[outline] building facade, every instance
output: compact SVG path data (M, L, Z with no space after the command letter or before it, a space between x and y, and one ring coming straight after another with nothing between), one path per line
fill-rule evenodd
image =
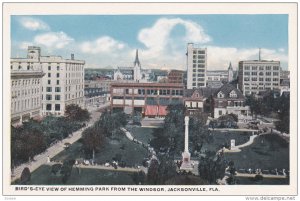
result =
M173 104L183 104L183 96L184 84L158 83L112 83L111 86L111 110L119 110L123 111L128 114L131 114L135 112L140 112L143 116L152 117L164 117L167 113L166 109L168 105Z
M39 68L45 74L41 80L41 97L39 101L41 101L41 115L64 115L66 105L72 104L76 104L83 108L84 108L84 66L85 62L81 60L75 60L73 54L71 55L71 59L64 59L60 56L42 56L40 47L30 46L29 45L28 50L27 58L23 59L14 59L11 61L28 67L32 66L35 68Z
M214 109L213 107L214 114L214 118L218 118L223 115L230 114L236 114L240 122L245 122L252 119L253 118L249 115L250 113L250 107L245 105L245 96L241 93L242 92L233 86L233 85L229 84L225 84L219 89L214 93L213 97Z
M19 58L11 59L11 124L14 125L20 124L25 121L31 118L39 117L41 114L42 104L41 100L42 92L42 78L44 74L39 64L35 63L35 59L28 57L29 58L17 59Z
M256 94L260 92L262 92L266 90L271 90L278 89L280 85L280 62L278 61L255 60L254 60L251 60L247 61L240 61L239 63L238 76L238 85L239 89L243 92L244 95Z
M168 74L168 82L171 83L176 83L180 84L184 83L184 73L186 72L179 70L171 70Z
M187 48L187 89L191 89L201 87L205 87L206 85L206 81L207 61L207 49L205 48L197 47L199 46L192 43L188 43Z

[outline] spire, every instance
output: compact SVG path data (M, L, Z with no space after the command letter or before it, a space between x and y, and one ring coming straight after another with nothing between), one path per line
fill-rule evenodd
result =
M232 70L232 66L231 62L230 62L228 70Z
M259 48L259 61L261 61L261 48Z
M138 65L140 67L141 66L138 56L138 49L136 49L136 55L134 63L134 66Z

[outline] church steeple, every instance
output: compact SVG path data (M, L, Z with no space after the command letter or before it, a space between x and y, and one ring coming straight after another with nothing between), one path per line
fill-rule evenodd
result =
M141 66L138 56L138 49L136 49L136 55L134 63L134 67L135 66L141 67Z
M230 62L228 70L233 70L231 62Z

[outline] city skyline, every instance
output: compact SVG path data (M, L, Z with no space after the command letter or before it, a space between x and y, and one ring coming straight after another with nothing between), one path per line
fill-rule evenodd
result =
M262 59L271 60L279 60L283 69L288 69L288 15L137 15L112 15L80 16L76 15L66 16L61 15L55 16L48 15L46 16L12 16L11 21L11 30L12 57L25 57L24 51L29 45L40 46L42 50L42 55L61 55L68 59L73 52L77 59L82 59L86 61L86 68L98 68L124 66L132 66L136 49L139 49L140 62L144 68L158 68L186 70L186 46L189 41L208 49L208 70L226 70L231 62L235 71L239 60L258 59L258 48L262 48L261 53Z

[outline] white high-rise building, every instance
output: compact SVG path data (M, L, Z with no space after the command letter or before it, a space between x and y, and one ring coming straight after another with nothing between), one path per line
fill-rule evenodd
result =
M31 53L29 53L27 58L11 58L11 121L12 125L20 124L24 121L34 117L39 117L41 114L41 104L42 82L42 78L44 74L39 63L36 62L36 59L31 57ZM35 50L38 51L38 49Z
M73 54L71 55L71 59L64 59L60 56L41 56L41 51L40 47L30 46L29 45L28 50L27 59L18 59L14 62L18 62L25 63L22 65L27 65L27 63L40 69L45 74L41 81L41 97L39 101L41 101L41 115L64 115L66 105L72 104L76 104L83 108L84 108L84 69L85 61L81 60L75 60Z
M201 87L205 87L206 85L206 81L207 61L207 50L208 49L199 47L199 46L192 43L188 43L187 48L187 89L191 89Z
M238 85L239 89L243 92L244 95L256 94L261 91L269 90L278 89L280 85L280 61L272 61L262 60L258 59L260 60L239 61L238 78Z

